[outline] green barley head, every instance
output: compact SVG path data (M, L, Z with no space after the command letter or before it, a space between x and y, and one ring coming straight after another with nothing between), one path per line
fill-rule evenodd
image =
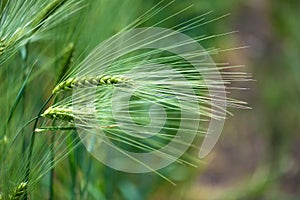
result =
M203 157L210 151L219 135L218 130L223 127L224 120L229 113L225 108L230 107L245 108L244 103L226 96L230 83L234 81L243 81L248 79L248 75L243 73L231 73L226 70L239 66L217 66L210 55L218 53L217 49L205 49L200 46L201 42L218 36L204 36L192 38L183 33L189 30L196 30L202 27L203 15L167 29L158 27L169 17L151 27L137 28L164 8L156 8L146 13L140 18L123 30L100 44L80 63L70 70L69 65L74 49L74 44L65 47L66 56L59 78L60 82L51 89L55 101L40 114L43 119L35 131L37 135L31 161L29 182L24 182L24 172L28 166L15 169L11 167L9 175L5 170L1 170L1 175L13 183L0 189L6 198L15 191L9 188L16 188L23 192L25 188L30 192L47 172L74 150L81 142L96 159L113 168L127 172L140 173L152 171L169 180L161 174L157 170L169 165L174 162L194 166L198 160L196 155L190 156L190 152L196 150ZM41 1L26 0L24 4L20 3L8 3L4 10L1 22L0 43L0 63L3 62L21 46L38 37L64 19L66 12L72 13L79 9L81 1L69 0L53 0ZM28 155L28 146L23 155L14 155L14 151L10 151L10 156L14 158L10 165L16 165ZM192 142L198 137L204 139L203 148ZM15 20L7 12L13 12L19 23L8 23ZM216 126L207 126L209 121ZM217 127L217 134L212 130ZM17 186L25 183L26 187ZM21 130L18 139L23 135ZM50 157L55 154L54 160ZM50 140L55 137L54 141Z
M90 153L100 161L115 169L135 173L155 171L176 162L192 165L194 160L185 159L184 154L191 147L195 137L203 137L204 141L199 153L200 157L206 156L214 145L221 131L227 114L226 107L234 107L245 108L244 103L226 97L226 86L236 79L241 81L247 80L248 75L242 73L233 75L229 73L222 74L222 69L235 68L228 66L224 67L216 65L210 56L218 50L206 50L199 45L201 41L209 38L191 38L181 32L198 27L186 25L176 30L154 27L138 28L132 27L119 33L100 44L53 89L52 93L60 100L44 112L43 116L49 119L56 119L65 124L68 123L77 128L77 132L82 142ZM206 131L203 127L206 121L210 122Z

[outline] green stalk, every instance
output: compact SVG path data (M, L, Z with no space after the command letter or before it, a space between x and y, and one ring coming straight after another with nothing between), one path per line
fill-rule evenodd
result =
M41 115L43 110L50 101L52 99L53 95L51 95L46 101L43 105L38 114L34 124L33 129L29 143L29 152L27 160L26 170L25 181L27 183L29 183L30 179L30 168L32 156L35 139L35 135L36 133L35 131L37 127L38 123L38 120ZM28 198L28 193L27 188L23 199L27 200Z

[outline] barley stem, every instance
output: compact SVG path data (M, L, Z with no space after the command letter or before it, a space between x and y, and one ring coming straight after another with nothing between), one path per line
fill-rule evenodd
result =
M55 126L51 126L47 127L42 127L35 129L35 132L39 132L54 131L60 130L63 131L70 130L74 130L77 128L75 127L71 127L73 126L69 127Z
M32 156L33 150L35 139L35 129L36 129L38 124L38 120L41 115L42 112L45 107L50 101L52 99L53 95L51 95L46 101L41 108L41 109L38 114L34 124L32 134L29 143L29 152L27 160L26 173L25 178L25 182L28 183L30 179L30 168ZM27 189L24 195L24 199L28 199L28 192Z

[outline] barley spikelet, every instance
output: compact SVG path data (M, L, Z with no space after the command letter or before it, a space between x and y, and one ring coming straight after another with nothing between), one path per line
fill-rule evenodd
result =
M3 54L3 53L5 50L6 45L5 44L3 39L0 39L0 55Z
M112 85L120 83L124 83L128 80L126 78L117 76L113 76L102 75L95 77L71 78L70 78L65 81L64 81L59 84L53 89L52 93L55 94L62 91L69 91L74 89L75 88L85 88L94 86L107 85Z
M71 109L69 109L61 107L49 107L42 115L43 117L51 119L56 119L72 123L73 121L74 123L74 115Z
M12 193L13 194L9 195L9 200L18 200L22 198L22 197L25 193L27 188L27 183L25 182L23 182L19 184Z
M83 107L79 109L78 108L76 109L70 106L57 106L53 105L44 111L44 113L40 116L53 120L58 120L62 122L67 122L73 124L75 121L80 123L78 124L86 124L92 120L94 120L95 116L93 115L94 111L92 108ZM111 126L111 124L107 125L107 126ZM105 127L107 127L106 126L102 126Z

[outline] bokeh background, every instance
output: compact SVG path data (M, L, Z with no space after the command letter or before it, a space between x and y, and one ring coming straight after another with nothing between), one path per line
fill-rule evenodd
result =
M252 74L253 81L236 85L250 88L246 91L232 91L232 96L248 102L252 110L230 110L235 114L227 120L221 137L214 150L198 169L182 169L177 174L181 173L182 179L178 178L178 185L174 187L163 182L156 183L150 191L147 198L152 199L176 199L205 200L216 199L220 200L227 199L247 199L251 200L268 199L300 199L300 101L300 69L299 65L300 61L300 1L294 0L285 1L277 0L261 0L241 1L237 0L217 1L193 1L176 1L162 14L158 18L170 15L174 11L185 7L194 4L191 10L180 15L180 19L175 19L169 23L173 25L179 21L193 17L208 11L212 10L215 17L230 13L230 16L226 17L219 22L210 24L202 29L203 33L212 34L235 30L239 31L229 37L221 37L208 44L202 44L223 48L248 46L247 48L233 51L224 52L214 57L218 62L223 61L235 65L245 65L244 71ZM160 1L143 1L137 9L143 9ZM146 194L137 188L137 195ZM137 183L136 187L140 189L141 183ZM185 173L185 170L190 170L194 172Z
M222 42L227 46L229 42L235 46L249 46L245 49L223 53L219 59L224 59L233 64L243 64L247 67L243 70L252 73L254 81L246 83L249 91L235 92L231 95L248 102L253 110L233 110L235 117L230 117L227 121L221 137L214 150L210 155L203 169L186 193L187 197L182 199L291 199L300 199L300 155L299 151L300 143L299 81L300 41L299 33L300 29L300 1L263 0L241 1L199 1L199 10L214 9L216 14L231 13L222 23L218 23L211 26L214 31L233 29L238 31L232 39L223 38L217 45L222 47Z

